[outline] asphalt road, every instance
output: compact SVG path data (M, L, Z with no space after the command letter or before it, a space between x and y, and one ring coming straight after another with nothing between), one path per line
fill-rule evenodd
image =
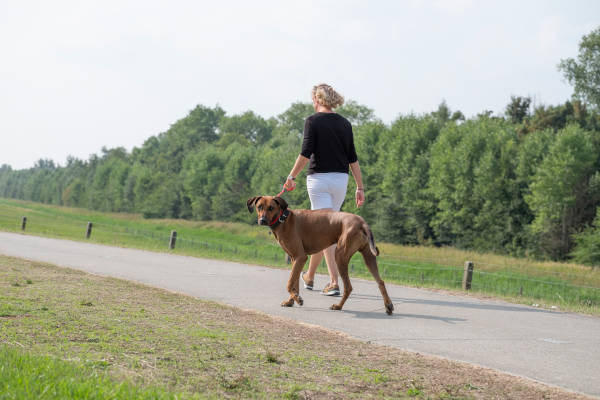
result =
M288 297L285 288L289 271L273 269L260 266L158 253L0 232L0 254L56 264L98 274L131 280L247 309L257 310L340 331L362 340L480 365L591 395L600 397L600 318L550 311L498 301L481 300L466 296L454 295L387 284L388 291L395 305L394 316L386 316L378 289L373 282L357 279L352 280L354 291L342 311L329 311L329 306L338 299L301 289L304 307L283 308L278 304ZM327 282L326 276L317 276L316 287L321 288Z

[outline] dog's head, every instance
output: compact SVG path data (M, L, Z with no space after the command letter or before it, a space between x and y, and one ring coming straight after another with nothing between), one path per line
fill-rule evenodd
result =
M273 225L281 215L288 207L288 205L284 199L280 197L266 196L259 196L248 199L247 206L250 213L251 213L256 209L258 216L258 225Z

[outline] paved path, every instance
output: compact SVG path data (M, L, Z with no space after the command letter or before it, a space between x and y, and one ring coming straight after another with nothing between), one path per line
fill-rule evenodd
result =
M131 280L203 298L293 319L341 331L359 339L476 364L527 377L550 384L600 397L600 318L548 311L497 301L479 300L465 296L451 295L393 285L386 285L396 308L392 317L385 314L378 289L373 282L353 278L354 291L341 312L327 309L335 300L303 289L301 293L305 301L304 307L283 308L278 305L288 296L285 290L288 271L235 263L97 245L0 232L0 254L46 262L99 274ZM316 286L323 286L327 278L318 275Z

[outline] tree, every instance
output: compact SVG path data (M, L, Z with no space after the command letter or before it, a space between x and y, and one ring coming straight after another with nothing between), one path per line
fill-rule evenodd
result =
M517 152L517 135L512 125L501 119L482 116L477 120L470 120L460 125L446 124L431 149L429 188L437 209L431 221L438 242L457 246L463 248L474 248L506 252L512 250L513 244L521 226L518 210L520 206L519 194L515 173L515 163Z
M583 36L579 44L579 53L576 60L572 58L568 58L561 61L558 66L569 83L574 86L574 97L580 99L594 107L600 110L600 27Z
M212 219L221 221L225 220L234 221L247 221L247 209L245 205L246 200L254 195L250 188L250 184L254 171L257 158L255 149L250 146L243 146L238 143L234 143L222 152L221 156L223 164L222 175L218 188L212 195L211 207L212 213Z
M84 182L80 179L75 179L67 186L63 192L62 197L62 204L66 206L75 207L82 207L85 202L85 194L86 187Z
M518 156L518 136L514 126L499 121L490 126L483 151L475 166L474 173L473 194L478 210L473 221L472 229L475 235L472 247L486 251L506 252L515 254L523 244L522 232L524 227L529 221L517 178L515 173Z
M354 180L350 176L348 189L342 210L362 215L374 229L380 210L380 200L384 195L381 189L381 184L384 174L383 169L379 164L379 158L385 154L380 145L380 139L388 134L389 128L381 121L363 123L353 127L355 145L361 169L366 200L363 206L358 208L355 203L355 189Z
M600 185L595 184L600 180L600 174L597 167L599 150L598 142L592 133L584 130L576 125L570 125L556 133L556 138L549 148L548 153L536 170L530 186L530 194L525 197L535 216L531 229L539 236L540 248L543 254L554 259L563 259L573 247L572 235L584 226L592 221L600 198Z
M430 114L437 120L439 125L442 126L451 119L452 113L445 100L441 100L443 101L438 105L438 109Z
M167 132L159 135L158 157L163 160L162 172L168 171L173 174L177 174L180 172L182 163L187 153L197 148L206 144L215 142L219 137L219 126L221 119L225 116L225 111L218 106L211 108L199 105L184 118L179 120L169 128ZM156 160L151 159L149 163L156 163Z
M40 159L34 164L34 169L51 170L57 169L56 168L56 166L53 160L47 159Z
M375 121L376 119L373 110L363 105L358 104L355 100L349 100L343 105L335 110L335 111L349 120L352 124L356 126Z
M600 202L600 113L578 100L537 108L529 115L530 98L513 96L504 117L487 112L466 120L460 111L452 112L444 101L431 114L401 116L389 125L376 118L370 109L351 100L336 110L352 122L356 148L362 169L367 201L361 209L354 206L354 184L351 179L343 210L363 215L372 227L378 239L398 243L451 245L471 249L563 259L576 246L571 255L581 262L592 263L598 237L598 217L591 225ZM305 118L314 112L311 103L295 103L276 118L264 119L251 111L228 117L222 109L199 106L165 132L150 138L130 153L123 148L103 149L85 161L70 157L64 167L42 158L32 169L14 170L7 165L0 166L0 196L111 211L141 212L146 218L183 218L253 222L244 206L248 196L277 194L300 151ZM305 188L306 169L297 177L298 189L283 195L291 208L302 209L311 207Z
M89 189L88 204L94 209L105 211L130 211L124 207L124 194L123 189L130 170L130 162L127 150L121 147L110 149L103 147L102 150L103 155L94 171L93 177L90 183ZM75 201L79 201L83 198L80 195L75 197ZM71 186L71 191L75 188Z
M235 115L231 117L223 117L219 125L219 128L221 135L231 133L241 134L253 143L261 144L267 141L271 138L273 129L276 122L274 119L266 120L250 111L248 111L240 115Z
M454 112L451 117L451 121L457 122L458 121L463 121L466 119L463 113L459 110L458 110Z
M190 200L193 218L204 220L208 220L212 219L212 197L218 190L220 185L223 180L223 173L225 166L225 161L222 156L224 151L213 145L208 145L188 155L184 161L184 166L181 175L183 183L184 195Z
M531 97L511 96L511 100L505 109L505 113L509 120L513 123L517 124L523 122L524 118L528 115L531 102Z
M177 218L180 216L181 204L181 185L177 177L159 169L154 169L145 165L135 164L131 173L135 185L133 189L135 199L135 210L142 213L145 218Z
M309 116L314 113L314 109L312 103L295 102L284 112L277 116L278 121L282 129L287 131L287 132L302 138L305 119Z
M438 123L432 116L418 117L414 116L400 117L393 123L390 130L382 132L382 138L377 152L381 154L376 170L383 171L383 177L373 192L381 191L383 194L378 207L380 211L374 228L382 238L396 242L415 244L422 244L431 240L433 235L430 225L432 215L435 209L427 184L429 180L431 146L438 137L440 130Z

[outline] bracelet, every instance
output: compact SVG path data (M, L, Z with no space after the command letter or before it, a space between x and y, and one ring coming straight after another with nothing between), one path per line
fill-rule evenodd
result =
M289 175L288 175L287 179L295 180L295 179L291 174Z

